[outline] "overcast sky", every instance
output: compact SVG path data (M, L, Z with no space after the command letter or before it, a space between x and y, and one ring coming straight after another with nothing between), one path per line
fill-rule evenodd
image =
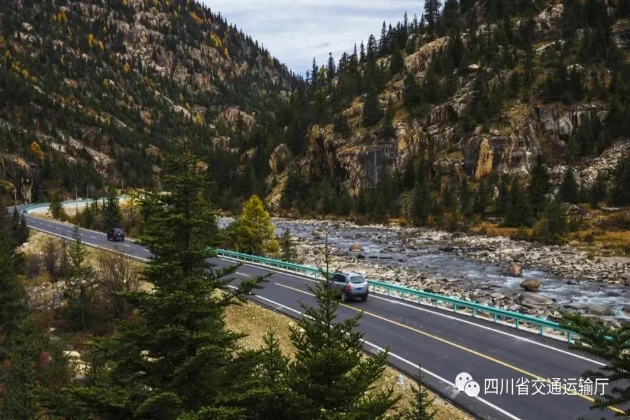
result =
M220 12L223 17L256 40L265 45L271 53L296 73L303 74L311 67L313 57L317 58L318 64L326 63L328 56L331 51L337 62L343 51L351 51L354 44L359 45L362 40L366 42L371 32L379 39L383 20L394 25L402 19L406 10L411 21L415 12L420 18L423 5L423 0L246 0L201 0L215 13Z

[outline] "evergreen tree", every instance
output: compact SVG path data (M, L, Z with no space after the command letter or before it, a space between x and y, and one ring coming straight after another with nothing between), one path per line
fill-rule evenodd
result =
M560 189L560 195L561 199L565 202L574 204L579 202L579 186L575 177L575 175L572 169L568 168L565 172Z
M415 225L420 226L426 225L427 222L432 210L433 200L432 194L427 180L424 176L420 178L419 184L414 191L412 210L412 218Z
M69 278L66 283L64 292L68 301L67 309L70 320L71 326L87 331L91 321L91 317L96 290L96 277L94 271L88 264L87 258L88 254L87 248L82 242L79 227L75 225L72 242L70 244L68 253L69 257L70 267Z
M390 70L392 75L395 75L401 72L404 68L405 63L404 58L402 52L397 44L391 57Z
M474 213L478 214L483 216L490 205L492 200L493 191L493 186L491 183L491 178L486 176L480 183L474 197Z
M303 407L309 402L304 398L297 395L289 387L287 381L290 371L289 366L290 362L288 358L283 355L279 347L279 343L275 336L274 332L270 331L265 337L265 344L261 352L259 365L257 373L257 378L260 382L259 401L256 407L256 412L255 419L266 419L291 420L301 418Z
M433 420L437 414L437 411L432 409L432 405L435 399L431 397L426 389L422 384L422 371L419 369L417 381L417 386L413 389L414 395L410 410L405 414L404 419L407 420Z
M0 361L4 362L0 370L0 383L2 383L3 393L0 403L0 419L36 419L39 411L37 406L36 383L34 364L37 355L36 342L36 336L37 332L34 325L29 318L22 318L29 315L25 312L15 312L21 315L10 337L4 337L0 342ZM7 350L9 354L2 354Z
M622 413L616 413L618 417L630 416L630 412L627 408L630 398L630 359L628 355L628 338L630 334L630 324L623 323L619 328L606 325L597 319L593 319L583 315L579 313L563 313L564 321L561 326L575 332L578 338L570 347L573 349L585 352L607 361L606 365L595 371L590 370L583 373L583 378L589 378L594 382L598 379L604 379L607 383L605 395L596 398L591 408L606 410L610 407L626 408Z
M566 217L566 210L563 204L560 200L556 199L547 204L544 213L539 221L534 225L533 236L536 240L549 244L554 244L562 242L564 233L566 232L568 227Z
M114 188L109 188L107 200L102 214L102 218L103 230L107 232L112 229L121 227L123 221L123 217L122 212L120 208L116 191Z
M20 282L18 275L22 267L23 260L22 255L17 252L16 247L16 242L12 236L13 233L12 222L7 212L2 212L0 215L0 267L2 267L2 276L0 276L0 340L5 339L9 339L13 331L17 329L17 325L24 316L28 309L27 298L24 288ZM0 345L0 361L3 361L2 348ZM0 200L0 208L5 208L5 204Z
M284 231L280 241L280 244L282 259L287 262L293 262L295 258L296 254L292 237L289 229L287 227Z
M619 163L613 183L613 188L611 194L611 200L614 205L621 206L630 204L630 157L627 157Z
M162 184L166 194L146 193L143 201L150 210L141 239L154 257L146 264L143 274L144 280L153 285L153 290L125 294L138 310L138 320L121 322L113 337L108 340L98 340L91 347L94 360L87 384L73 387L72 392L93 417L105 420L122 419L162 419L243 418L256 412L258 383L253 371L257 358L255 353L242 350L239 341L242 336L225 329L224 309L242 299L261 283L261 278L244 279L230 289L236 267L215 270L209 259L215 257L214 248L218 242L216 216L203 191L211 185L208 173L199 168L197 155L189 142L185 140L167 153L163 166Z
M49 210L53 218L60 220L65 220L65 214L61 200L57 192L51 192L49 198Z
M387 106L382 126L381 132L382 136L386 138L391 138L396 136L396 130L393 124L393 120L395 115L395 108L394 103L392 99L390 99Z
M594 184L590 189L589 202L592 208L597 208L600 202L606 199L608 191L608 188L605 177L601 174L598 174Z
M362 315L358 314L341 322L337 321L337 292L331 288L332 272L330 265L330 249L326 243L323 253L323 266L320 271L324 281L316 284L311 290L318 305L314 307L301 303L304 313L291 330L291 340L296 350L295 359L289 364L288 386L299 398L304 399L302 416L296 418L338 419L343 418L357 418L374 419L379 418L396 405L398 400L393 394L393 389L381 391L374 388L374 382L380 378L384 371L387 360L387 350L365 359L363 353L363 334L356 330ZM370 396L365 395L370 390Z
M374 86L372 86L367 93L363 107L363 125L366 127L371 127L375 125L380 121L383 116L383 112L380 105L379 101L378 94Z
M470 185L466 176L463 176L459 190L459 200L461 212L467 220L468 219L472 218L474 201L473 191Z
M509 227L517 227L530 226L533 218L531 207L524 191L519 184L518 179L514 178L510 187L509 198L508 204L504 221L505 225Z
M441 3L440 0L426 0L424 3L424 18L427 24L427 32L430 37L434 37L436 33L437 25L440 14Z
M546 196L549 190L549 172L544 163L543 154L539 154L536 159L536 163L531 172L531 179L528 192L530 205L534 216L537 217L543 212L547 202Z
M509 205L510 198L509 189L510 181L508 175L503 175L500 180L498 191L498 195L497 202L495 208L495 213L500 216L505 216L507 212Z

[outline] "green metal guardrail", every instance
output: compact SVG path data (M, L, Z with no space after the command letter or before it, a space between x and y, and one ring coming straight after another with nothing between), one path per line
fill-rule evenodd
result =
M512 320L516 329L522 326L534 326L544 337L546 329L557 331L566 335L567 341L571 343L574 332L561 327L559 323L532 316L519 313L456 298L423 291L376 280L368 280L370 292L382 294L392 297L396 294L403 300L413 298L417 303L428 304L438 307L438 303L444 303L455 312L462 309L469 310L472 317L476 318L481 315L486 314L482 319L492 319L494 323L500 320ZM322 272L317 268L261 257L254 256L222 249L215 249L216 255L242 261L263 264L268 266L322 279Z

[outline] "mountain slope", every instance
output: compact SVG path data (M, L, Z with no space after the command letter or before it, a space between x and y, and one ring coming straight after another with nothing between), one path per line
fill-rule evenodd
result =
M285 171L270 171L280 181L268 199L273 206L325 213L373 212L371 220L402 216L410 218L429 199L433 217L441 219L445 213L484 214L497 194L498 178L505 174L522 178L515 188L522 188L541 154L551 173L551 184L559 184L569 166L576 170L577 182L584 187L584 202L599 175L612 193L616 188L621 162L630 149L630 63L630 8L626 0L606 3L600 0L574 1L481 2L448 0L443 8L439 1L426 2L422 21L406 19L394 27L384 27L379 41L373 36L353 52L319 68L315 63L309 78L309 88L292 98L296 111L289 125L289 134L284 140L293 156L302 157ZM474 212L467 208L480 189L490 191ZM281 147L277 156L287 155Z
M264 49L217 14L193 1L181 0L118 0L58 1L10 0L1 7L0 66L0 143L1 148L0 177L6 192L12 193L14 182L25 201L42 199L53 189L84 192L102 188L107 181L130 186L152 186L159 171L160 155L168 139L186 136L202 139L204 144L222 143L228 135L235 146L256 126L273 119L273 112L300 81Z

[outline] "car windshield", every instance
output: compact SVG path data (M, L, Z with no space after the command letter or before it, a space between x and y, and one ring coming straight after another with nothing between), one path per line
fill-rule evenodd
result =
M114 229L114 231L113 229L114 233L118 234L122 233L122 229Z
M352 276L350 280L352 284L360 284L365 282L365 280L363 276Z

